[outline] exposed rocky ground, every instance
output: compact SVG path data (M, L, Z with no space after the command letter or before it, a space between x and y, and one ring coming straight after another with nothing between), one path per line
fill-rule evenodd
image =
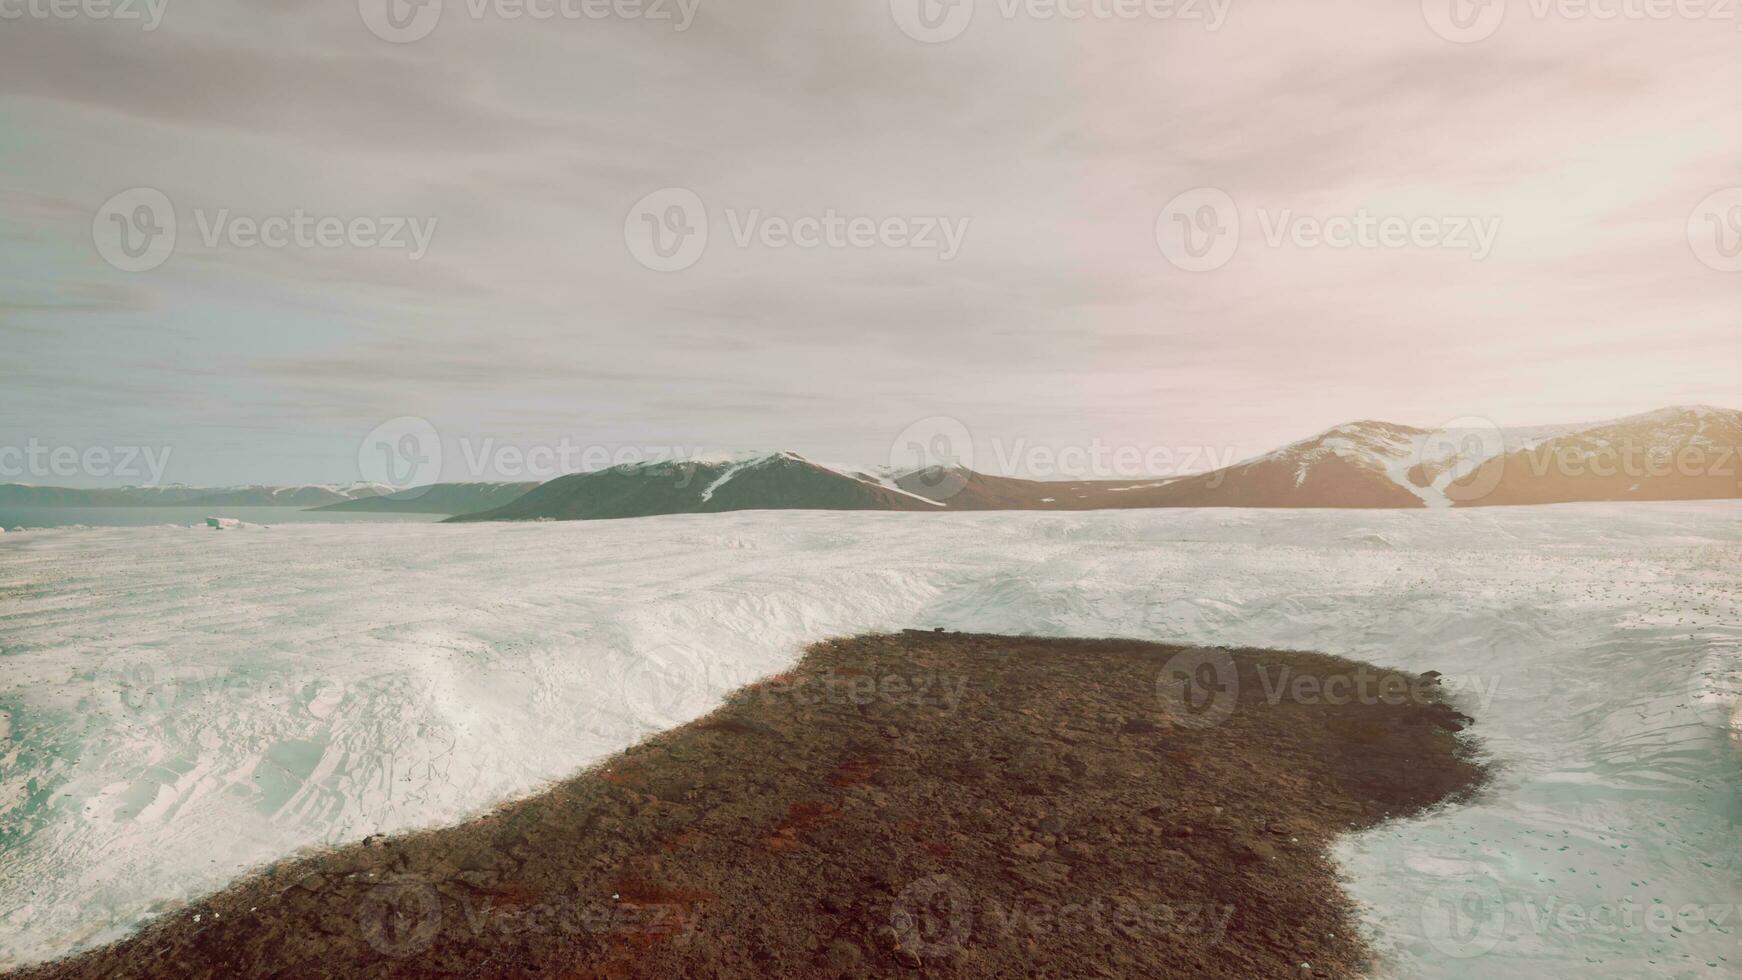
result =
M1484 772L1459 732L1470 720L1442 701L1435 681L1320 655L1258 651L1188 651L1146 643L908 632L818 643L793 671L741 691L713 715L651 739L570 780L469 823L283 861L108 948L22 972L21 977L431 977L1042 976L1355 977L1369 959L1326 849L1339 833L1406 816L1474 791Z

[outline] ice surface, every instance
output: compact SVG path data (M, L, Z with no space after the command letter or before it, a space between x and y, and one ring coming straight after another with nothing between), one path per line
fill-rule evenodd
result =
M1162 510L1059 514L730 513L587 523L290 525L223 535L183 528L117 528L6 535L0 555L0 965L36 960L123 935L153 914L306 846L458 820L569 773L653 730L705 713L728 689L791 664L808 640L911 626L1307 648L1446 675L1481 721L1474 730L1505 766L1487 800L1354 837L1338 851L1391 977L1736 976L1742 895L1737 747L1728 734L1742 656L1742 504L1729 502L1431 511Z

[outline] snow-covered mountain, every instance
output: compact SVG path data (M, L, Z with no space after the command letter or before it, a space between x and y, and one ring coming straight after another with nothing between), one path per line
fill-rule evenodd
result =
M1594 425L1570 427L1509 440L1505 454L1485 461L1447 489L1460 505L1502 505L1592 501L1735 499L1742 495L1742 412L1706 406L1670 408Z
M445 484L405 491L377 484L201 489L178 486L88 490L0 484L0 504L70 506L267 506L453 514L456 520L569 520L771 509L915 511L1080 510L1176 507L1414 508L1596 501L1742 499L1742 412L1704 406L1670 408L1612 421L1504 429L1475 419L1432 430L1370 419L1346 424L1207 474L1141 480L1040 481L985 474L961 467L931 467L908 471L825 463L784 452L667 460L569 475L541 484Z
M1372 420L1349 423L1232 466L1192 476L1146 480L1039 481L989 475L960 467L932 467L905 472L819 463L790 452L630 465L556 479L497 509L454 518L460 520L592 519L764 509L944 511L1133 509L1170 507L1415 508L1585 501L1742 498L1742 412L1687 406L1607 422L1503 429L1473 419L1435 430Z
M306 485L286 487L260 486L239 487L216 491L188 502L188 506L279 506L309 508L392 493L396 488L387 485L374 483L360 483L348 485Z
M1377 421L1352 422L1233 466L1131 494L1124 506L1381 507L1452 507L1610 500L1673 500L1742 498L1742 412L1700 406L1670 408L1608 422L1504 429L1471 419L1440 429L1423 429Z
M317 511L364 513L409 513L454 515L475 513L504 506L540 484L536 482L502 483L470 482L428 485L389 493L354 498L313 508Z
M0 484L0 506L82 507L87 506L176 506L213 493L212 489L173 485L154 487L130 487L93 489L17 484Z
M668 514L774 509L921 511L942 509L943 505L910 492L868 469L839 468L818 463L793 453L783 452L734 457L694 459L629 464L556 478L498 509L455 517L453 521L610 519Z
M16 506L95 507L166 506L276 506L308 508L392 493L396 488L376 483L360 483L351 485L251 486L220 488L199 488L180 485L92 489L36 486L21 484L0 484L0 504Z

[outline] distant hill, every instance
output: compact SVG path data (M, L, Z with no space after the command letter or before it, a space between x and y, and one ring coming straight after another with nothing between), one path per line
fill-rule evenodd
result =
M203 489L180 486L89 490L0 484L0 506L286 506L333 511L449 514L454 521L583 520L770 509L912 511L1060 510L1208 507L1305 508L1411 508L1489 506L1593 501L1742 499L1742 412L1705 406L1675 407L1608 422L1503 429L1469 422L1466 427L1427 429L1380 421L1354 421L1213 472L1142 480L1035 481L938 466L903 472L822 463L788 452L630 464L557 478L545 483L454 483L404 490L373 484Z
M82 507L87 506L117 507L134 506L175 506L212 493L210 489L179 486L151 487L130 487L107 489L91 489L37 486L20 484L0 484L0 506Z
M541 485L499 509L451 518L454 522L549 519L560 520L609 519L683 513L704 513L757 509L926 511L941 509L940 504L881 481L868 472L847 472L785 452L725 459L672 461L626 465L561 477Z
M540 484L536 482L517 483L463 483L437 484L369 497L362 497L312 508L321 512L380 512L460 515L499 508L508 504Z
M289 487L256 486L223 488L197 488L175 485L160 487L129 487L106 489L42 487L19 484L0 484L0 505L25 506L87 507L184 506L192 507L219 506L283 507L309 508L389 493L393 488L378 484L356 484L344 486L308 485Z
M1742 499L1742 412L1698 406L1670 408L1614 421L1521 428L1467 427L1429 430L1373 421L1352 423L1233 466L1130 495L1127 506L1387 507L1463 507L1596 501Z
M958 467L932 467L901 473L817 463L788 452L721 460L631 465L559 478L532 490L504 507L453 518L458 521L599 519L754 509L830 509L911 511L1070 510L1205 507L1308 508L1422 508L1619 500L1742 499L1742 412L1706 407L1677 407L1610 422L1525 428L1470 427L1425 429L1379 421L1351 422L1251 459L1204 474L1146 480L1038 481L989 475Z
M314 508L330 504L372 497L391 492L393 488L379 484L358 484L348 486L308 485L288 487L255 486L223 490L189 501L188 506L246 506Z
M1509 445L1506 454L1492 458L1450 486L1454 496L1469 497L1467 505L1489 506L1594 501L1655 501L1742 498L1742 412L1699 406L1672 408L1591 426L1566 427Z

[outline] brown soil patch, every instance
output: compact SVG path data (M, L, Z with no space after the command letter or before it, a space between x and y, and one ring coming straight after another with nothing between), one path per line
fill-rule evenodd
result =
M1009 976L1352 977L1368 957L1326 851L1334 836L1469 794L1483 775L1457 732L1466 722L1425 679L1313 654L1214 651L1167 675L1180 649L1141 643L906 632L816 644L794 671L742 690L714 715L636 746L595 769L463 826L380 840L280 863L113 946L20 974L27 977L524 977Z

